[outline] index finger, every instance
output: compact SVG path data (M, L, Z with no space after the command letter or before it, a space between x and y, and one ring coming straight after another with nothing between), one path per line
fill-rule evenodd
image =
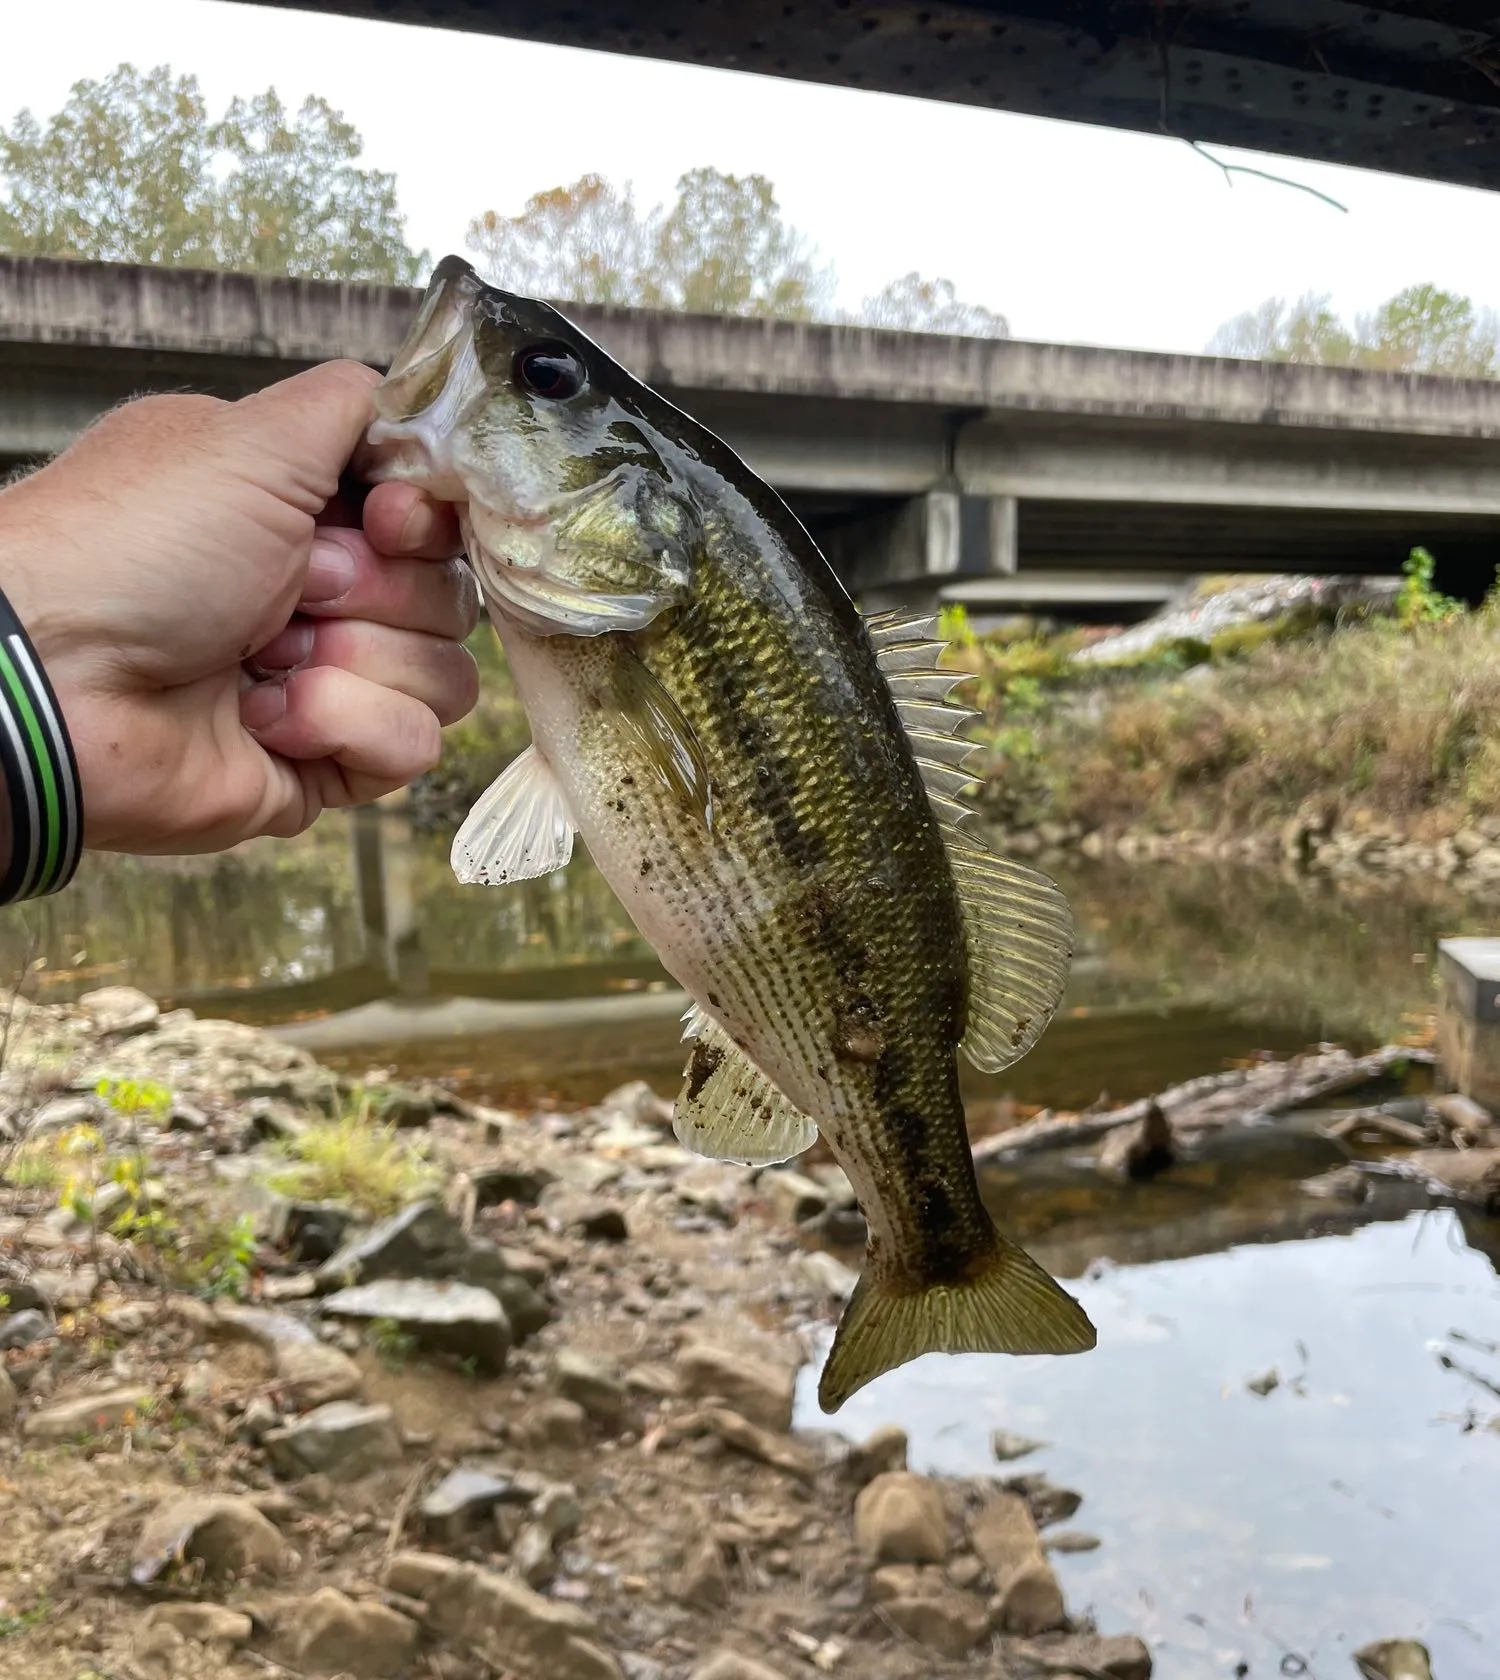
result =
M363 529L373 548L387 556L441 560L455 558L463 549L456 509L452 504L435 500L413 484L393 481L374 485L365 500L363 512Z

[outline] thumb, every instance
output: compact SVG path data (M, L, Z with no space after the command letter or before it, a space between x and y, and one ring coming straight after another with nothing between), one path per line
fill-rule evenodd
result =
M336 493L339 481L374 414L371 393L382 377L374 369L350 359L324 363L281 381L233 404L225 420L236 446L235 471L276 489L285 500L315 516Z

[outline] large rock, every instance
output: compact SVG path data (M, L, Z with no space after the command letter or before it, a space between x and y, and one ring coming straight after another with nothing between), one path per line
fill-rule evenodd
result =
M345 1245L318 1270L320 1285L329 1290L383 1278L451 1278L461 1274L468 1252L469 1242L459 1222L437 1201L425 1200L410 1205Z
M619 1421L625 1405L625 1389L618 1369L612 1362L566 1348L556 1355L553 1367L553 1383L557 1393L581 1406L587 1415L604 1424L613 1424Z
M145 1031L155 1024L160 1014L159 1005L142 991L128 986L117 986L98 989L81 995L76 1004L88 1017L95 1030L106 1035L126 1036Z
M56 1330L52 1320L42 1311L33 1308L0 1317L0 1351L24 1348L55 1336Z
M249 1641L253 1632L253 1622L248 1614L218 1605L200 1602L156 1604L147 1614L142 1624L147 1628L168 1628L185 1639L205 1644L240 1645Z
M993 1578L996 1587L995 1622L1000 1631L1032 1635L1063 1624L1065 1613L1061 1588L1045 1554L1031 1509L1024 1498L1015 1493L999 1493L985 1503L970 1520L971 1545Z
M1412 1638L1383 1639L1367 1645L1355 1652L1353 1660L1366 1680L1432 1680L1430 1656L1425 1646Z
M348 1675L357 1680L372 1680L401 1673L414 1656L420 1629L409 1617L378 1603L353 1601L333 1588L324 1588L297 1606L288 1621L296 1668L308 1675Z
M406 1278L388 1278L344 1289L326 1298L323 1305L326 1315L368 1323L378 1321L392 1322L424 1348L476 1361L481 1369L493 1375L503 1369L512 1341L511 1327L497 1298L490 1291L473 1285Z
M748 1350L724 1348L709 1342L687 1341L676 1355L685 1393L694 1397L717 1397L727 1402L735 1411L764 1428L785 1432L790 1429L796 1373L792 1365L763 1357Z
M292 1478L318 1473L337 1481L351 1481L402 1461L402 1444L391 1409L384 1405L364 1405L340 1400L321 1406L287 1427L269 1432L262 1443L273 1468L283 1477Z
M253 1576L267 1578L280 1574L289 1564L288 1548L278 1530L249 1499L227 1496L187 1496L168 1497L147 1516L133 1552L132 1578L140 1585L147 1585L180 1562L199 1564L205 1577L216 1580Z
M1019 1673L1039 1671L1048 1675L1086 1674L1104 1680L1151 1680L1152 1661L1149 1649L1137 1636L1101 1636L1089 1634L1066 1634L1011 1647L1010 1652L1017 1660Z
M932 1480L907 1471L891 1471L878 1476L861 1490L854 1507L854 1531L856 1543L866 1558L875 1563L942 1563L949 1553L948 1515L941 1488Z
M425 1530L434 1538L446 1543L454 1543L491 1513L498 1504L515 1499L517 1490L511 1478L481 1468L460 1466L447 1474L422 1500L420 1512Z
M453 1574L434 1576L427 1592L428 1622L439 1634L472 1646L485 1661L520 1680L622 1680L622 1672L615 1658L597 1642L597 1629L591 1618L573 1606L544 1598L516 1579L472 1566Z
M989 1637L990 1619L985 1608L973 1599L949 1587L938 1586L934 1590L891 1598L881 1607L884 1618L913 1640L950 1658L961 1658Z
M275 1352L275 1370L277 1378L298 1410L315 1408L334 1401L350 1399L361 1393L362 1369L347 1355L325 1343L288 1341L277 1344Z
M147 1387L136 1385L83 1395L53 1405L28 1417L22 1432L31 1439L48 1441L70 1440L109 1432L134 1420L153 1403L151 1392Z
M879 1427L864 1441L851 1449L845 1468L850 1479L862 1487L879 1475L907 1470L908 1440L906 1431L894 1424Z
M824 1185L791 1168L763 1173L758 1182L758 1190L766 1197L778 1219L785 1224L799 1224L815 1218L827 1210L832 1200L831 1194Z

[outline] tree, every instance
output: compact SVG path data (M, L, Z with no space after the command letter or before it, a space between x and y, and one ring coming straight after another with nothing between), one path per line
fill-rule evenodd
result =
M618 304L716 314L805 320L842 318L833 305L834 271L819 263L814 245L784 220L772 183L761 175L733 176L705 166L682 175L673 204L640 213L629 188L618 189L597 173L533 196L516 217L489 211L472 221L467 242L488 275L510 290L565 302ZM1004 318L958 300L951 282L910 275L892 283L850 320L922 330L1005 336Z
M803 236L784 222L771 183L761 175L739 177L700 167L680 177L677 200L655 231L654 260L643 299L649 306L697 313L760 316L804 321L815 317L830 302L834 283L831 269L817 267L815 250Z
M1010 336L1007 318L979 305L959 301L953 283L945 279L926 281L915 270L888 284L880 293L865 300L857 319L867 326L985 338L1004 338Z
M1471 300L1426 283L1406 287L1358 323L1361 365L1400 371L1441 374L1462 377L1494 377L1500 370L1500 322L1492 311L1478 312Z
M1331 310L1329 294L1306 293L1294 306L1279 297L1266 300L1259 308L1245 312L1220 326L1211 339L1207 349L1213 354L1331 366L1350 366L1355 349L1353 338Z
M144 73L125 63L104 80L76 82L63 109L43 126L25 109L0 136L0 249L17 254L224 268L318 278L413 284L428 260L408 248L393 175L357 167L363 144L355 128L321 98L309 98L292 118L272 88L250 100L234 99L222 120L211 122L195 77L174 77L168 65Z
M639 216L629 186L621 192L599 175L590 173L568 187L557 187L533 195L517 217L503 217L490 210L471 222L467 241L484 268L509 290L522 294L569 301L627 305L638 303L651 260L653 238L648 219Z
M1469 377L1500 376L1500 320L1493 311L1481 311L1468 299L1425 283L1407 287L1349 328L1332 312L1328 295L1307 294L1293 307L1276 297L1222 325L1209 341L1209 352L1269 360Z

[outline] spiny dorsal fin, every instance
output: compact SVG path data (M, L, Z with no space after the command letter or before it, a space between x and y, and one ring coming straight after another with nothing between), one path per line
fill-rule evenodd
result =
M1058 1006L1066 986L1073 945L1073 919L1061 891L1047 876L994 854L968 827L976 813L960 794L978 781L963 768L975 748L959 732L981 714L944 702L965 676L939 667L947 642L933 639L936 617L892 612L866 620L879 665L892 693L949 854L963 919L969 968L969 1014L962 1047L969 1060L986 1072L999 1072L1029 1051Z
M687 1023L683 1038L694 1043L683 1085L675 1106L674 1131L680 1143L689 1151L712 1158L762 1166L783 1161L805 1152L817 1138L817 1125L789 1102L748 1059L719 1024L695 1005L684 1018Z

